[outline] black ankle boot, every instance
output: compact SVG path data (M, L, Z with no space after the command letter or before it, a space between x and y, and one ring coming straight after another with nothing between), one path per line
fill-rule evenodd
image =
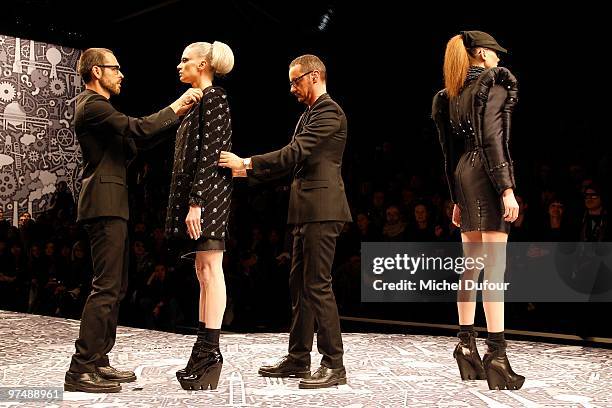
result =
M483 363L487 378L489 389L494 390L518 390L524 385L525 377L517 374L512 370L506 354L506 344L504 340L500 343L487 341L488 346L488 350L484 357Z
M476 342L477 333L475 331L467 332L462 331L457 335L460 340L455 349L453 355L457 362L462 380L482 380L486 379L486 376L482 361L477 349Z
M176 372L176 376L180 381L180 378L186 376L191 371L196 354L199 347L204 340L205 323L199 322L196 341L193 346L191 354L187 364L185 368L181 369Z
M191 368L186 375L178 378L182 388L186 390L198 390L202 389L206 390L210 387L211 390L217 389L219 379L223 363L223 358L220 351L218 343L218 329L216 336L217 340L216 344L205 339L196 349Z

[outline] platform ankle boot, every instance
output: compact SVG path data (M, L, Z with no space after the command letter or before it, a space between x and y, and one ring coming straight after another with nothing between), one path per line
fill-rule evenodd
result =
M223 364L223 358L220 351L218 339L220 330L206 329L204 341L199 344L197 348L189 371L185 375L178 378L182 388L186 390L205 390L209 389L213 390L217 388Z
M482 380L486 379L486 376L482 361L476 345L476 341L477 333L474 331L460 331L457 336L460 340L455 349L453 355L457 363L462 380Z
M197 353L198 348L204 340L204 336L205 324L204 322L199 322L197 334L197 338L192 349L192 351L186 367L177 371L176 374L177 380L189 374L193 366L194 359Z
M491 340L491 335L487 340L488 351L485 353L483 362L488 384L490 390L519 390L523 385L525 380L524 376L516 374L511 367L506 354L506 343L503 337L503 331L501 341L498 339Z

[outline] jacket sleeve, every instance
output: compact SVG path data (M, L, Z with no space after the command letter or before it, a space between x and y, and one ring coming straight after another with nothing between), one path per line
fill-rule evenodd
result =
M128 116L116 110L105 97L100 96L91 99L86 106L88 124L93 127L99 128L104 132L111 132L132 138L137 141L145 141L157 134L169 128L178 122L178 117L170 107L165 108L156 113L143 117L137 118Z
M340 129L341 119L341 114L335 104L330 102L323 104L312 111L306 123L298 134L296 134L290 143L281 149L266 154L258 155L252 157L253 175L259 179L271 177L275 178L279 174L284 174L289 171L297 164L309 157L313 150L321 141L333 136Z
M451 199L453 203L457 202L455 197L453 172L456 166L454 159L454 138L450 127L449 104L449 100L444 90L437 93L434 97L432 105L432 119L434 120L438 134L439 141L442 151L444 162L444 170Z
M252 170L247 173L248 181L248 186L254 187L266 182L277 180L290 176L293 168L287 168L273 173L265 170L259 174L255 174Z
M478 95L481 103L486 101L480 110L481 132L481 141L485 158L485 165L495 188L499 194L509 188L516 189L514 174L513 163L510 155L509 146L512 112L517 101L517 92L516 79L506 68L493 68L485 77Z
M194 148L199 151L199 158L196 172L191 187L188 204L203 207L205 203L205 198L211 189L215 188L214 181L215 176L219 170L218 163L221 150L231 151L231 116L226 94L218 88L214 88L214 93L210 92L205 95L200 106L199 124L200 133L194 137L199 139Z
M515 188L515 183L513 173L513 167L508 148L509 138L509 134L505 132L504 106L507 95L507 91L497 84L490 90L482 124L482 144L485 157L488 164L488 168L496 189L500 195L506 188Z

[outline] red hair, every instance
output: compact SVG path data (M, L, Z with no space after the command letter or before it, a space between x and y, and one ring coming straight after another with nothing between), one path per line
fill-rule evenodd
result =
M465 82L470 64L470 60L468 52L465 46L461 35L456 35L448 41L445 53L443 69L445 87L449 97L454 97L458 95Z

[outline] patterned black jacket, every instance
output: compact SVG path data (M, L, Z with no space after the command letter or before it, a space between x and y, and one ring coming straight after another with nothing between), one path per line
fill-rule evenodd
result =
M205 89L201 102L185 115L177 132L171 185L166 220L166 234L171 237L189 239L184 222L191 204L201 207L202 238L224 239L227 234L232 188L231 170L218 167L218 162L221 150L231 151L231 116L226 94L223 88L211 86Z

